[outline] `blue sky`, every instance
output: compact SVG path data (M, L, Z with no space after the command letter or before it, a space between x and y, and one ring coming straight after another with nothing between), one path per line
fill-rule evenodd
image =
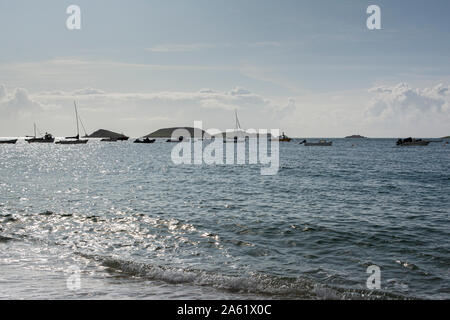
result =
M279 128L294 136L339 136L356 133L372 136L433 136L448 135L450 67L450 42L449 1L256 1L188 1L10 1L0 0L0 34L2 43L0 57L0 109L5 116L0 121L0 135L21 135L35 121L61 135L69 133L65 123L70 121L72 100L76 99L90 131L101 126L139 136L168 125L192 125L194 120L203 120L205 126L223 129L233 126L233 110L238 109L243 126L250 128ZM366 26L366 9L371 3L381 7L382 30L368 30ZM64 24L68 16L65 11L70 4L80 5L82 30L69 31Z

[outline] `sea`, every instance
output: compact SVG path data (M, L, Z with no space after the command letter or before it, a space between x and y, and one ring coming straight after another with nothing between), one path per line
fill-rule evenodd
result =
M152 144L90 141L85 145L29 144L22 139L15 145L0 145L0 299L364 299L450 299L450 146L447 139L424 147L397 147L394 139L332 139L332 147L306 147L298 143L304 139L280 143L278 174L261 176L261 164L206 165L174 164L170 155L175 144L159 140Z

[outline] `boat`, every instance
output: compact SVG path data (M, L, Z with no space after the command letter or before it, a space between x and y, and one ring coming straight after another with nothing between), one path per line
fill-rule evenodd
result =
M332 146L332 141L321 140L318 142L308 142L305 140L304 140L298 144L304 144L304 146Z
M29 143L52 143L56 140L55 139L52 135L52 134L46 132L44 136L42 137L37 137L36 133L37 129L36 128L36 124L34 124L34 136L29 139L27 139L25 140Z
M174 143L181 142L185 139L183 138L185 137L181 136L176 140L177 139L169 139L165 141L167 142L171 143L170 142Z
M285 135L284 131L281 136L278 137L278 141L283 142L290 142L292 139Z
M248 135L244 129L242 129L238 118L237 111L236 109L235 112L235 127L234 131L228 132L223 133L223 143L233 143L244 142L248 139ZM231 139L229 138L232 137Z
M149 144L153 143L157 140L155 139L150 139L147 137L141 140L139 139L137 139L133 142L135 143L142 143L146 144L144 143Z
M118 140L118 138L113 138L109 137L111 138L104 138L99 141L106 142L117 142Z
M0 144L17 144L15 143L19 140L17 139L13 139L11 140L0 140Z
M67 140L61 140L56 142L56 144L69 145L81 144L85 144L89 141L86 139L80 139L79 130L79 120L76 103L74 100L74 105L76 118L77 136L73 137L68 137L64 138Z
M403 139L399 138L396 143L397 146L426 146L431 142L429 141L428 141L420 139L416 139L409 137L410 138Z

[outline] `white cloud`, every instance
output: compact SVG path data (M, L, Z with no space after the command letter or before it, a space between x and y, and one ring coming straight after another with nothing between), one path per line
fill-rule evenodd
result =
M0 110L3 114L5 116L16 114L21 115L28 114L32 112L42 110L41 104L35 101L30 98L28 93L26 89L20 88L16 88L12 94L8 95L3 84L0 88L0 96L1 100L0 105Z
M106 93L104 91L97 89L89 88L85 88L83 89L77 90L72 94L77 95L89 95L102 94Z
M448 124L450 120L450 86L441 84L427 88L413 88L404 82L393 86L381 86L370 89L369 91L373 96L369 103L365 113L366 118L366 122L379 125L389 132L397 132L399 136L410 135L414 133L424 136L432 136L435 131L435 135L446 134L444 130L448 130Z
M449 90L450 86L444 86L442 83L434 87L421 89L419 88L414 89L405 83L401 83L395 86L382 86L370 89L369 92L376 94L370 103L368 113L373 116L384 118L394 116L402 116L413 113L442 113L444 114L449 112L449 105L450 99Z
M5 85L1 84L3 85L0 85L0 100L1 100L6 97L7 93L7 91Z

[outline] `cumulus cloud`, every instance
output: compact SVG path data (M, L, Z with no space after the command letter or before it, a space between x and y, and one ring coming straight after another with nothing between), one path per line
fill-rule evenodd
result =
M42 108L41 104L31 99L26 89L20 88L16 88L12 94L8 95L4 86L0 87L0 108L6 115L11 114L27 114L33 112L37 110L41 110Z
M287 105L276 110L278 117L283 118L289 117L293 115L297 108L296 109L296 104L295 99L289 97Z
M429 136L445 134L445 130L448 130L448 124L450 120L450 86L441 84L426 88L413 88L404 82L393 86L381 86L370 89L369 91L373 96L369 103L365 113L365 122L369 124L376 125L393 134L397 133L398 136L410 135L412 131L424 136Z
M368 112L370 116L382 118L403 116L407 115L439 113L448 115L450 103L449 86L445 86L440 84L430 88L412 88L403 82L395 86L381 86L370 89L369 92L375 94L369 105Z

